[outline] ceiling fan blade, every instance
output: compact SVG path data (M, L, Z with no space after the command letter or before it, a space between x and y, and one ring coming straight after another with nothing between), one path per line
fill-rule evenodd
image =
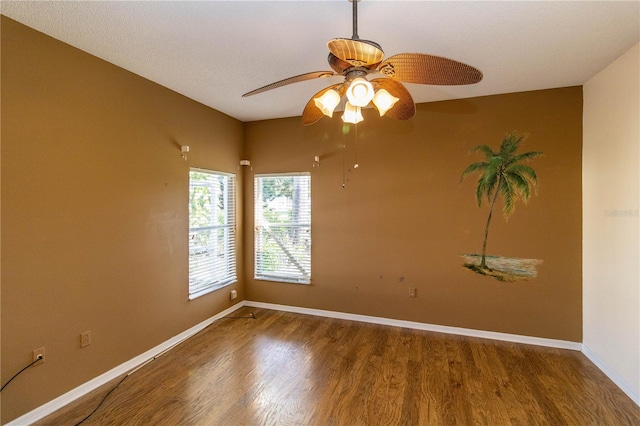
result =
M415 115L416 109L412 96L402 83L388 78L380 78L371 80L371 83L378 89L385 89L392 95L399 99L393 107L386 112L385 116L401 120L407 120ZM372 104L375 109L375 104Z
M349 63L339 58L332 53L329 53L328 58L328 62L332 69L338 73L343 74L345 70L353 66Z
M278 88L290 84L309 80L317 78L328 77L336 75L333 71L317 71L299 75L281 80L262 87L246 93L241 96L243 97L247 97L273 89Z
M327 44L329 51L338 58L356 67L372 65L381 62L384 56L384 53L378 44L374 42L366 40L358 40L352 39L338 38L329 41Z
M427 54L409 53L403 53L390 57L381 63L379 70L382 74L388 77L402 82L435 85L460 85L473 84L482 80L483 76L481 71L467 64L446 58Z
M331 89L337 90L341 97L345 94L346 88L344 83L338 83L340 84L333 85L321 90L314 95L306 105L303 111L302 117L302 121L303 125L309 125L313 124L321 119L324 115L322 111L315 105L314 99L321 96L326 92Z

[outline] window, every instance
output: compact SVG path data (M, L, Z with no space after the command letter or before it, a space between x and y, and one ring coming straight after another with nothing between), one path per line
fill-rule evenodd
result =
M268 175L255 175L255 279L309 284L311 279L311 215L310 176L307 172L298 174Z
M235 183L234 175L195 169L190 169L189 209L189 298L192 299L234 282L237 280L236 274Z

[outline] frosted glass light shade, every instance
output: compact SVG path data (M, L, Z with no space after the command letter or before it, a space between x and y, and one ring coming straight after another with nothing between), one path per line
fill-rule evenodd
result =
M356 107L363 107L367 106L374 96L374 90L372 84L367 80L363 78L358 77L351 81L350 85L346 92L346 96L351 104Z
M345 109L342 118L343 122L348 123L356 124L363 121L363 117L361 113L361 107L352 105L349 101L345 105Z
M379 89L375 94L372 101L375 105L379 112L380 116L383 116L388 110L392 108L399 99L399 98L395 97L388 92L384 89Z
M314 102L316 106L321 110L323 114L327 116L332 117L334 111L337 106L340 102L340 96L338 92L333 89L329 89L324 94L317 98L314 98Z

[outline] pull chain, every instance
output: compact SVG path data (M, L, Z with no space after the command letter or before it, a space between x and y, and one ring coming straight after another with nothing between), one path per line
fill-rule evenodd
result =
M356 169L359 167L358 158L358 125L356 122L355 127L355 140L354 144L355 156L355 160L354 169Z
M342 158L342 188L346 188L346 145L344 128L343 127L342 138L342 149L343 153Z

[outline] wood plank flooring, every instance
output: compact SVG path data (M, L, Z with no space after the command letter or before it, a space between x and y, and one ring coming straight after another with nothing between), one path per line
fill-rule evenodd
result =
M126 378L84 425L430 425L640 425L640 409L580 352L501 342L245 307L232 315L241 316L254 312L256 319L222 319ZM40 421L36 425L75 425L94 409L119 378Z

